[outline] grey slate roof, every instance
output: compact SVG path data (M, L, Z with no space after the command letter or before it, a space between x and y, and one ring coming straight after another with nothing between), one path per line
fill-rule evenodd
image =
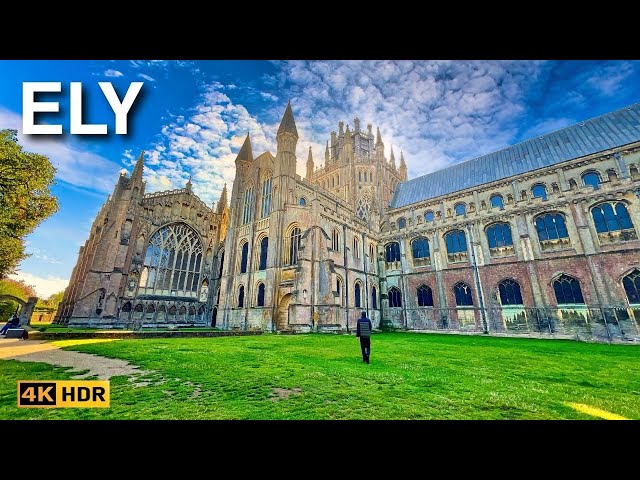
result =
M621 146L640 141L640 102L629 106L547 134L537 138L527 140L496 152L481 156L399 184L390 203L392 208L397 208L523 173Z

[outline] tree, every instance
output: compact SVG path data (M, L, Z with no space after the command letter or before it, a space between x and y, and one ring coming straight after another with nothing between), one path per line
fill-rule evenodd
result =
M1 280L0 281L0 295L10 295L18 298L25 302L27 301L29 297L35 297L37 296L32 286L26 284L25 281L6 278ZM4 321L19 309L20 305L18 302L10 299L0 300L0 321Z
M64 290L53 294L45 300L40 299L35 307L39 307L51 309L57 309L64 296Z
M58 210L57 199L52 195L49 188L53 183L56 169L45 155L23 151L23 147L18 144L16 130L0 130L0 279L12 272L21 260L27 257L24 251L24 237L33 231L38 224Z

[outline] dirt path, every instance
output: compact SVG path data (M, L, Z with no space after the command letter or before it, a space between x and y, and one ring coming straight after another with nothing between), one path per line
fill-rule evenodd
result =
M146 372L123 360L103 357L96 355L73 351L66 351L60 349L67 346L114 341L118 341L114 339L92 339L66 340L49 342L38 340L0 339L0 359L8 360L12 359L23 362L42 362L52 365L66 367L71 367L72 371L83 372L73 377L75 379L97 376L98 379L107 380L112 377L125 375L131 379Z

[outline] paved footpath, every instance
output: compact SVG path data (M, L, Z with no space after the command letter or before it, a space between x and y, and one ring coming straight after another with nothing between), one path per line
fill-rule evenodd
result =
M95 376L103 381L115 376L122 376L133 377L145 373L136 366L132 365L125 360L109 358L81 352L63 350L60 348L76 345L117 341L113 339L86 339L51 341L11 339L0 338L0 360L15 360L23 362L41 362L56 366L71 367L72 371L81 372L72 378L80 379Z

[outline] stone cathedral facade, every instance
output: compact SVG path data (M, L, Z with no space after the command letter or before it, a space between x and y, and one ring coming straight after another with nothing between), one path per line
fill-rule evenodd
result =
M142 154L130 177L123 174L93 224L89 239L82 248L56 319L59 323L101 326L213 325L223 329L278 331L350 331L361 311L366 310L377 328L382 322L399 328L508 330L508 325L540 323L540 311L584 312L612 310L620 327L638 333L640 295L640 103L408 181L403 152L397 166L393 149L387 159L379 129L374 136L371 124L363 130L357 117L351 126L340 123L327 142L322 167L317 167L310 148L304 178L296 174L298 133L290 104L278 128L276 154L266 151L255 157L248 135L236 158L236 174L229 200L226 186L216 207L211 209L192 193L190 181L184 189L147 194L144 190Z

